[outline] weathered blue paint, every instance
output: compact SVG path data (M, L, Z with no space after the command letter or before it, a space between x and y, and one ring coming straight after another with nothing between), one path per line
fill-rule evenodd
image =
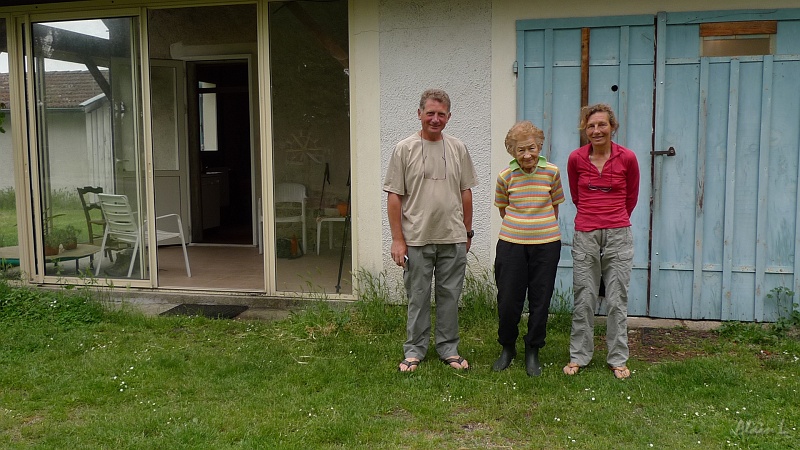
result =
M590 18L578 24L571 20L522 21L518 23L518 41L526 47L518 48L519 79L520 91L518 109L519 119L529 119L544 130L546 135L544 154L566 174L566 164L569 153L580 145L580 137L577 129L580 104L581 26L592 27L589 97L591 103L606 102L615 108L621 124L616 140L637 152L643 174L650 174L650 164L654 30L652 16L633 16L635 17ZM640 206L634 213L635 260L629 310L634 315L647 315L647 301L650 182L643 183L639 201ZM572 268L571 247L575 210L570 201L561 206L559 218L564 243L556 288L569 289L572 285ZM565 193L569 197L569 187L565 184Z
M608 102L618 114L621 126L615 140L637 152L642 174L640 201L632 219L635 242L635 258L629 302L629 314L659 317L759 321L776 319L782 307L766 297L777 286L800 292L800 263L796 257L800 244L799 180L800 176L800 38L800 10L733 11L580 19L518 21L519 92L518 115L541 126L546 134L545 155L565 172L568 153L578 146L577 117L580 100L580 28L591 28L589 103ZM737 57L700 57L699 23L744 20L779 20L774 55ZM557 283L563 290L571 286L572 264L570 246L573 234L574 206L569 201L561 207L560 222L565 243ZM650 156L650 151L671 148L677 149L676 157ZM652 231L649 204L652 198Z

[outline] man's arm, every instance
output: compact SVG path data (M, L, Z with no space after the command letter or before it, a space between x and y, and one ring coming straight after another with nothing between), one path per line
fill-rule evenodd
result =
M392 238L391 255L394 262L399 266L404 267L405 263L404 259L407 254L407 247L403 233L402 226L402 197L396 193L388 192L387 204L388 216Z
M472 230L473 208L472 199L472 193L470 188L465 190L461 191L461 195L464 221L465 229L467 232ZM466 244L466 251L469 252L471 244L471 238L468 238Z

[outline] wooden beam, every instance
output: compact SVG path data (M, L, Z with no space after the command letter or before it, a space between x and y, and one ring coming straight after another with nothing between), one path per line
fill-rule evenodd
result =
M590 53L590 28L581 28L581 70L580 103L581 107L588 105L589 87L589 75ZM582 146L587 144L588 140L583 132L580 132L580 145Z
M750 35L773 34L777 34L777 21L748 21L744 22L722 22L704 23L700 24L700 37L719 36Z

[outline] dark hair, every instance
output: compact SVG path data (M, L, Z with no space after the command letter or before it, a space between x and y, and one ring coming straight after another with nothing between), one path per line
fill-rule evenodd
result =
M609 124L612 129L612 135L616 132L619 127L619 124L612 109L609 105L603 103L582 107L580 113L579 129L581 132L585 132L586 127L589 117L595 113L604 112L608 114L609 120Z
M451 103L450 99L448 95L444 90L438 89L427 89L422 93L419 106L419 110L424 110L427 100L431 99L440 102L446 106L448 113L451 107Z

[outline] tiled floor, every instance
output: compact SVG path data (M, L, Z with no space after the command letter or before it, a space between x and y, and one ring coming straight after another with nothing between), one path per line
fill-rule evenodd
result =
M188 248L192 277L187 278L180 246L159 248L158 258L159 262L158 282L160 287L254 291L263 292L265 283L263 264L263 255L259 254L256 247L246 246L216 246L192 245ZM322 249L320 256L313 253L294 259L278 259L276 267L278 291L300 292L336 293L340 261L341 249ZM352 291L352 286L350 265L351 253L346 248L343 262L339 293L349 295Z
M251 292L266 292L263 257L255 246L235 245L188 245L188 251L192 277L187 277L181 246L158 247L158 286L167 289L227 290ZM331 249L323 246L319 255L314 251L295 259L277 259L275 264L277 291L304 293L352 294L351 253L349 248L344 249L344 258L341 257L342 247ZM94 276L94 267L90 267L90 258L86 257L77 261L79 265L78 273L72 260L56 265L49 262L46 267L47 275L58 276ZM129 259L120 259L117 254L114 264L105 258L102 263L100 277L106 276L112 279L126 279ZM134 267L132 278L139 279L138 262ZM100 254L94 254L94 265L99 262ZM341 278L338 277L341 261Z

